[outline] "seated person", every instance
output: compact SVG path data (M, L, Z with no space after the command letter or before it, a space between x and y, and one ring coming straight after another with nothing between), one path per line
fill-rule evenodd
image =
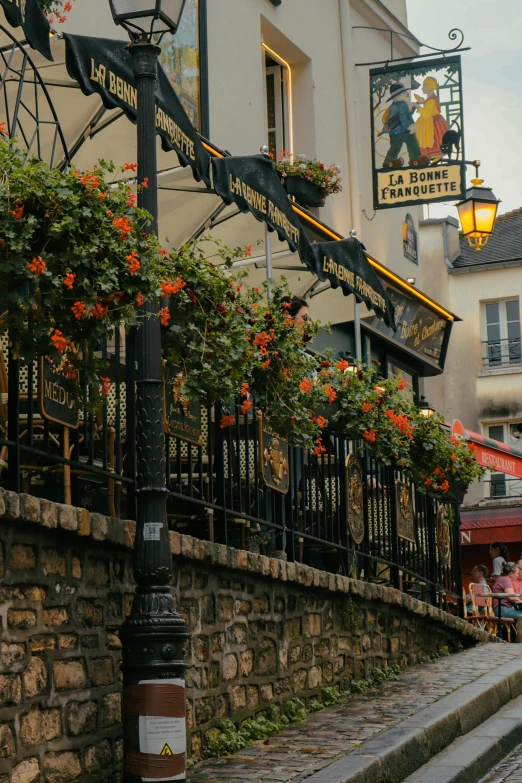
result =
M482 589L475 592L475 596L483 595L486 593L490 592L487 582L488 574L488 569L483 565L477 565L473 567L471 574L472 584L480 586ZM473 614L473 608L471 592L465 596L468 602L467 609L468 614ZM479 614L483 614L485 610L485 605L480 606L476 603ZM481 603L485 603L482 600Z
M507 618L518 619L522 614L522 599L515 597L510 597L509 594L515 594L514 584L518 576L518 570L516 565L512 562L504 562L502 569L502 575L497 577L492 589L492 593L503 593L508 594L505 598L499 599L493 599L494 612L498 618L499 612L499 605L501 605L501 616Z
M518 560L516 564L517 568L517 575L516 579L513 584L514 585L515 593L519 593L522 594L522 560Z

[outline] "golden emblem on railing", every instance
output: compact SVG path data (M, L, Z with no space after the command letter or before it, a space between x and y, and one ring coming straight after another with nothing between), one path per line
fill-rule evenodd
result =
M405 485L401 485L399 496L400 510L401 514L405 519L409 519L411 516L411 496L409 488Z
M258 455L259 475L265 486L284 494L288 492L290 480L289 471L289 449L288 442L272 430L268 422L259 410L257 414L258 424L258 434L259 450Z
M437 547L440 563L445 566L451 566L451 530L449 520L449 515L453 512L446 507L440 506L437 512L436 519L436 529Z
M163 388L164 398L164 427L166 433L188 443L201 446L203 441L201 407L201 400L189 397L184 391L187 378L178 368L164 362L163 367L164 384Z
M364 489L362 468L358 459L354 454L350 454L346 459L346 463L347 521L348 529L351 537L356 544L361 544L364 538Z
M288 472L288 463L285 457L278 438L274 437L271 441L268 448L265 448L263 454L265 467L270 467L271 477L275 484L279 487Z
M396 513L397 533L398 537L402 538L415 543L415 536L414 517L412 501L412 494L410 486L401 481L396 481Z
M185 383L183 373L179 372L174 379L169 382L172 390L173 403L181 405L184 415L187 416L190 404L190 398L182 394L182 390Z

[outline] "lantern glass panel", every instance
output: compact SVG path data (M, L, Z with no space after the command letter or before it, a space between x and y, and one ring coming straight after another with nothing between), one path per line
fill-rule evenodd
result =
M175 32L179 23L185 0L110 0L116 23L128 21L133 25L148 32L154 19L154 33L170 31Z
M498 205L495 203L485 203L477 202L475 205L475 221L476 231L490 234L493 230Z
M458 209L462 230L464 237L476 230L475 224L474 203L472 198L458 204Z

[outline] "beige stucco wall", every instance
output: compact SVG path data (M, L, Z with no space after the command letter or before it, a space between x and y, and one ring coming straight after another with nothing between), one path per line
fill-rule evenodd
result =
M426 221L420 232L421 263L425 270L425 291L463 320L454 324L443 376L424 380L426 396L449 422L458 417L467 429L482 433L486 425L509 420L522 421L522 367L502 369L484 373L483 356L482 306L485 301L522 296L522 265L489 269L449 270L444 263L442 233L442 221ZM458 250L458 232L456 226L448 222L450 260ZM484 498L485 486L475 484L465 498L468 505Z
M263 41L288 62L292 69L294 136L293 152L316 156L327 164L334 162L343 168L343 192L327 199L326 206L317 212L320 218L345 236L354 227L370 253L403 276L416 276L418 286L422 288L422 271L402 256L401 224L408 210L417 224L422 217L422 208L380 210L370 222L363 214L363 208L370 219L373 213L370 136L369 67L356 67L355 63L389 58L389 35L369 30L353 30L355 26L391 27L399 32L406 32L406 0L295 0L286 0L277 8L268 0L208 0L210 127L212 141L235 154L255 154L266 141L266 108ZM75 33L108 37L125 37L112 21L107 0L89 0L75 3L63 30ZM414 53L410 43L397 38L395 56L404 56Z

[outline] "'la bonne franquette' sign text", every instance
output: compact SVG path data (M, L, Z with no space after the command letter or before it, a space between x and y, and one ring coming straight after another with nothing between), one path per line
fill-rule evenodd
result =
M446 197L450 199L461 196L461 181L462 169L461 164L452 164L423 170L387 171L377 171L378 200L381 205L395 205L418 201L426 197L426 201L442 200Z

